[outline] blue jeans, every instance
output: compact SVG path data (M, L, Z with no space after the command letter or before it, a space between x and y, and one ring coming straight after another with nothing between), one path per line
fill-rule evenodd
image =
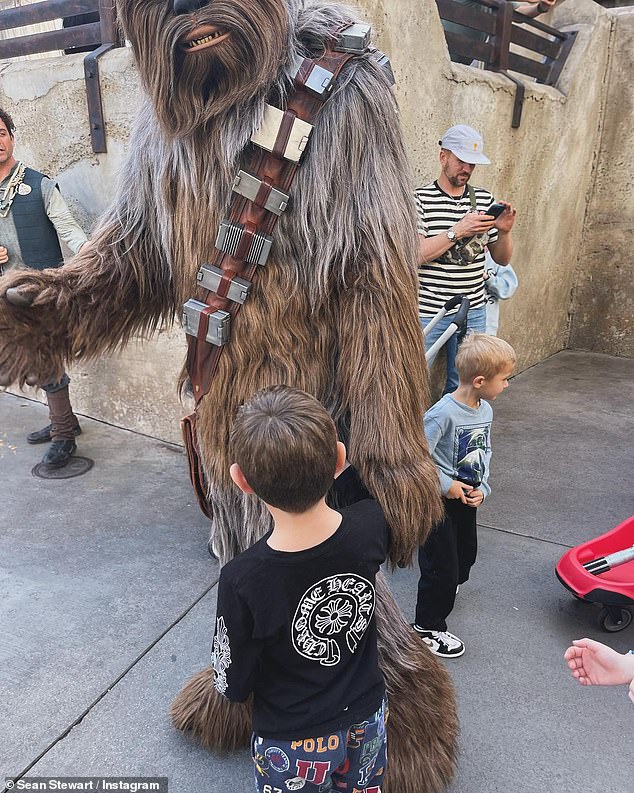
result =
M467 315L466 330L461 334L459 330L446 342L445 346L447 361L447 375L443 395L451 393L458 387L459 379L455 364L456 355L460 341L468 331L484 333L486 326L486 309L485 306L469 310ZM449 326L455 314L448 314L434 327L425 339L426 352ZM432 320L434 316L422 316L420 320L423 328Z

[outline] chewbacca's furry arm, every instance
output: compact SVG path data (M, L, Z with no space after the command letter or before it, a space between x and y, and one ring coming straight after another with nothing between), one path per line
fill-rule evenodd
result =
M427 385L422 334L415 315L407 328L403 318L412 310L405 304L413 299L411 294L403 293L404 302L388 296L384 291L358 285L343 296L340 315L341 353L338 372L350 413L350 431L348 455L368 489L382 506L392 532L390 560L393 565L409 565L412 555L431 527L443 515L437 471L428 453L423 428L423 413L426 403ZM391 326L391 320L400 310L402 314L398 329Z
M57 269L13 271L0 279L0 384L46 383L61 375L66 363L79 359L91 359L124 345L134 333L150 333L163 321L172 319L175 303L169 272L159 249L145 231L126 235L115 216L104 220L94 236L68 264Z
M311 143L312 182L298 192L302 200L312 202L304 208L315 229L330 229L326 240L314 238L315 260L326 263L339 286L337 389L350 422L349 458L359 471L363 481L382 506L393 532L391 563L409 565L413 552L433 523L441 517L441 501L437 473L427 451L422 418L428 403L428 374L424 354L424 342L417 311L416 226L409 165L404 150L395 103L381 69L371 61L359 61L347 75L347 80L328 101Z

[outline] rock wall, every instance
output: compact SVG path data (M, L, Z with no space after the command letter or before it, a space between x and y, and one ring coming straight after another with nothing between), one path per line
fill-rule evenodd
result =
M595 163L592 188L587 206L582 244L579 252L572 308L571 347L630 357L634 356L634 203L632 188L634 181L634 162L631 153L634 148L634 91L631 84L634 71L634 8L625 8L612 11L611 18L613 27L605 83L607 87L600 121L599 140Z

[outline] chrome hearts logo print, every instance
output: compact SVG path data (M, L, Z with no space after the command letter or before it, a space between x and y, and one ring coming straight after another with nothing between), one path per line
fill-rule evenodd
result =
M228 634L223 617L222 616L217 619L217 624L216 633L213 642L213 649L211 659L211 664L215 672L214 686L219 693L224 694L228 686L226 673L231 663L231 651Z
M341 659L342 650L345 645L352 654L367 628L375 608L375 592L371 583L362 577L352 573L344 573L325 578L309 588L301 598L293 619L291 630L293 646L298 653L307 659L317 661L323 666L335 666Z

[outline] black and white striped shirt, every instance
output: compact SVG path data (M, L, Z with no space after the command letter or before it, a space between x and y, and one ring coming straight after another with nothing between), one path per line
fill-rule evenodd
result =
M418 292L419 314L426 317L436 314L446 301L457 295L468 295L471 309L486 305L483 279L485 256L484 252L477 256L473 262L467 265L446 263L438 260L420 265L418 269L419 288ZM455 198L447 194L439 187L437 181L415 191L415 198L418 220L418 233L425 237L431 237L445 232L463 218L466 213L472 209L466 185L462 197ZM477 210L486 210L494 201L492 194L483 188L473 187ZM489 232L489 243L494 243L497 239L498 233L496 228Z

